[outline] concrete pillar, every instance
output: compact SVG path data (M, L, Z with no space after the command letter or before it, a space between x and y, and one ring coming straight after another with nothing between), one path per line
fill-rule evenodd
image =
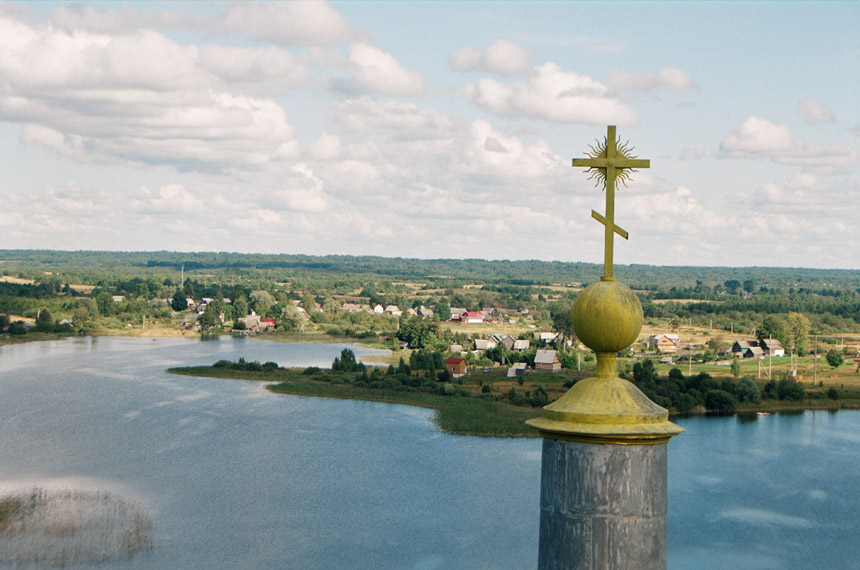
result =
M666 568L667 460L665 443L649 445L626 445L591 443L544 438L541 481L539 570L581 570L614 569L658 570Z

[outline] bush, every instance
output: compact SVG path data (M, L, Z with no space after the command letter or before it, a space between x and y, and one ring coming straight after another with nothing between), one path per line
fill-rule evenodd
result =
M757 403L761 401L761 392L758 385L748 377L744 377L740 379L735 387L735 395L740 402Z
M827 397L834 400L839 399L839 394L837 390L833 387L830 387L827 391Z
M785 378L780 380L777 386L777 396L779 400L802 401L805 397L805 391L800 383L790 378Z
M709 390L705 396L705 405L708 410L710 410L727 413L734 412L737 407L737 400L729 393L720 389L715 390Z
M831 349L826 353L825 358L829 365L835 368L839 367L844 361L842 353L837 349Z

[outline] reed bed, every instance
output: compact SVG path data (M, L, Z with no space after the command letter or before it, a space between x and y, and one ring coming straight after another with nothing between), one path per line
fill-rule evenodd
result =
M130 556L139 551L151 548L153 543L150 533L153 523L140 506L108 493L99 491L54 490L34 489L0 497L0 561L16 563L38 563L62 566L66 564L102 562Z

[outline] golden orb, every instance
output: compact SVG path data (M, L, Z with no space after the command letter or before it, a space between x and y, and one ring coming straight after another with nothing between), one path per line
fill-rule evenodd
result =
M626 348L635 342L643 324L643 312L639 299L628 287L612 278L603 277L600 281L589 286L578 295L572 309L572 324L577 337L587 346L598 353L615 353Z

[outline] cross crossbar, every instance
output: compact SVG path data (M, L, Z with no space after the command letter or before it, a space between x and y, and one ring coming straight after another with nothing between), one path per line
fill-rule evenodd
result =
M606 210L605 217L592 209L592 217L605 226L604 277L613 279L613 238L616 234L628 240L628 232L616 225L614 219L615 180L620 175L624 180L625 176L623 169L650 168L650 160L626 157L623 149L619 153L616 135L616 128L613 124L607 127L606 149L597 156L586 158L577 158L572 160L572 167L583 167L600 170L605 183L606 195Z

